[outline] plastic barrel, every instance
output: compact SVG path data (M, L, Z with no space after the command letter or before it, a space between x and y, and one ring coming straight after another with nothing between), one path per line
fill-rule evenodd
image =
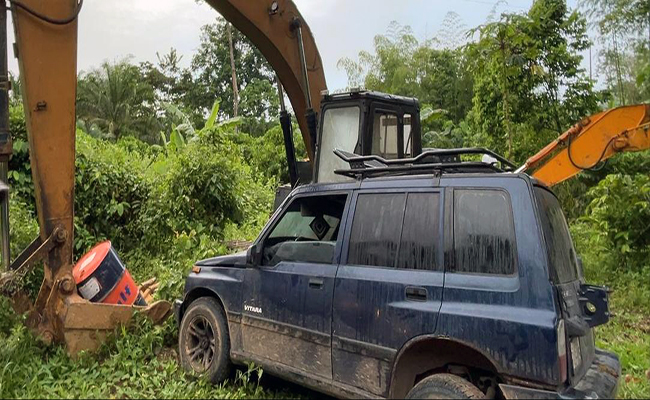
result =
M137 285L119 258L110 241L106 241L97 245L81 258L73 268L73 274L79 294L89 301L107 304L128 305L146 306L147 304L141 294Z

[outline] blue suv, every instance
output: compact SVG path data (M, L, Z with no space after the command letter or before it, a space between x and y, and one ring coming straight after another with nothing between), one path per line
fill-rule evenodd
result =
M186 281L184 300L176 302L176 317L180 324L179 351L182 366L219 382L227 378L230 365L253 361L269 373L337 397L434 398L563 398L614 397L621 369L617 355L595 348L593 327L609 320L606 288L586 285L561 207L552 191L527 175L508 172L489 162L457 162L446 152L426 151L415 159L386 161L373 156L346 158L352 169L336 172L349 179L335 183L310 184L296 188L280 206L247 252L198 261Z

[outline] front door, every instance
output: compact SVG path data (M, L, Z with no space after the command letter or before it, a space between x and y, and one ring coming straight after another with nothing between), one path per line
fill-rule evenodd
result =
M339 228L344 221L347 198L347 194L299 196L291 200L262 239L263 256L262 265L248 268L245 277L245 291L243 299L242 332L244 351L257 357L273 361L298 370L327 378L332 377L331 352L331 335L332 301L340 244Z

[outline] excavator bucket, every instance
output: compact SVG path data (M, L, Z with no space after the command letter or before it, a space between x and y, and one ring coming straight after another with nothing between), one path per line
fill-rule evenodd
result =
M107 334L122 324L128 324L135 312L142 312L158 324L171 314L171 303L161 301L144 307L98 304L80 298L72 272L73 212L75 164L75 109L77 74L77 18L82 6L82 0L22 0L11 4L16 40L16 55L19 65L30 152L30 158L35 194L40 234L0 277L0 287L3 291L17 282L37 263L43 262L45 275L37 299L31 307L26 307L22 296L23 309L30 308L27 324L45 343L65 343L70 354L77 354L80 350L96 350ZM6 44L6 28L1 34Z
M145 307L114 305L91 303L78 296L73 296L67 299L62 317L64 341L68 351L71 355L75 355L82 351L94 351L99 347L109 333L113 332L119 325L128 325L135 313L140 312L150 319L155 324L162 324L171 313L171 303L164 301L159 301Z

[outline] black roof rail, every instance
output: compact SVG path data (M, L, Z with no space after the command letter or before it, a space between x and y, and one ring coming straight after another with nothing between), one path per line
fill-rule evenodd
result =
M460 148L456 149L442 149L426 150L414 158L394 159L388 160L376 155L363 156L343 151L339 149L334 150L335 154L350 165L350 169L333 171L337 174L357 178L362 178L374 175L405 174L417 172L435 171L440 173L445 172L494 172L498 173L514 171L516 167L513 163L500 155L490 150L482 148ZM470 161L466 162L460 161L460 156L465 155L480 155L480 154L489 156L501 163L503 167L499 167L494 163ZM432 157L435 162L431 162Z

